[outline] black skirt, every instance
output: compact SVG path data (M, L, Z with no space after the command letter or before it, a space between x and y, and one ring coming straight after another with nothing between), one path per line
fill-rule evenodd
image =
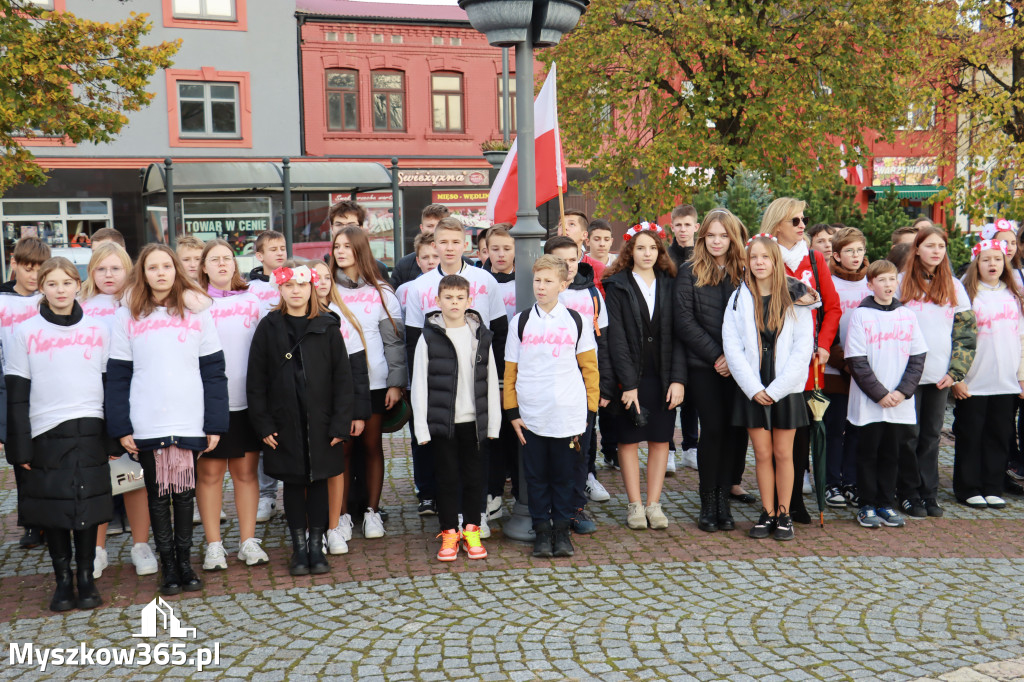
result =
M750 429L759 428L767 430L776 429L795 429L809 424L808 411L803 392L792 393L770 405L764 406L747 397L741 390L736 390L733 413L733 425ZM761 384L767 387L775 378L775 357L776 333L764 331L760 334L762 350L760 366Z
M653 443L670 442L675 426L675 410L668 410L654 352L646 353L645 362L638 389L638 398L641 405L649 411L647 426L637 428L630 417L623 408L616 418L618 433L618 443L629 444L644 442Z
M228 433L223 435L215 449L203 455L204 457L223 459L243 458L246 452L259 452L262 448L262 442L250 421L247 409L229 412L229 426Z

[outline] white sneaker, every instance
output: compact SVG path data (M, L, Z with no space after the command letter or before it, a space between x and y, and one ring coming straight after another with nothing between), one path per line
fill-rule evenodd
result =
M237 555L238 559L245 562L247 566L253 566L261 564L265 564L269 562L269 557L260 545L261 540L254 538L250 538L242 543Z
M105 549L96 545L95 553L93 575L94 580L102 577L102 572L108 565L108 554Z
M256 519L257 523L267 522L274 514L276 506L276 500L269 498L259 497Z
M368 507L363 517L362 529L364 538L370 539L383 537L386 532L380 514Z
M482 514L481 521L479 528L479 538L484 539L490 538L491 532L488 522L488 514Z
M487 495L486 514L487 518L494 520L502 519L504 510L502 497L495 497Z
M590 473L588 476L585 486L585 490L590 500L599 502L602 501L606 501L610 499L610 495L600 482L596 478L594 474Z
M205 554L203 569L206 571L223 570L227 570L226 555L222 542L218 541L216 542L208 543Z
M683 451L682 454L682 465L695 470L698 469L697 448L691 448Z
M808 471L804 473L802 490L803 494L809 494L813 492L810 476Z
M668 453L666 468L666 475L674 476L676 472L676 468L675 453L671 449Z
M338 528L340 529L342 538L347 544L352 538L354 525L350 513L341 515Z
M328 529L326 535L328 550L329 554L336 555L340 555L348 553L349 549L346 541L344 538L341 526L332 529Z
M986 496L984 497L986 504L987 502L988 507L996 509L1001 509L1005 507L1006 503L1004 499L1000 497L996 496Z
M131 558L136 570L137 576L144 576L154 574L158 571L158 563L156 557L148 543L135 543L131 551Z

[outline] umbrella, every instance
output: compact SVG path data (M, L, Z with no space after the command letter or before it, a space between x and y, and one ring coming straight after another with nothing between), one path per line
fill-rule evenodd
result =
M826 434L823 417L830 403L820 388L819 379L819 362L816 355L813 362L814 388L807 401L812 419L809 429L810 448L815 495L818 505L821 527L824 525L825 492L826 484Z

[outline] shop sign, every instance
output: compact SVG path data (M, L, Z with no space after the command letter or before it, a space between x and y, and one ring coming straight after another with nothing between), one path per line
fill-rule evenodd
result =
M437 170L398 170L399 185L404 186L487 186L489 182L488 172L484 170L460 170L441 169Z
M873 185L931 185L939 183L936 157L875 157L873 164Z
M269 221L268 217L240 216L220 216L216 217L200 217L192 218L186 217L184 221L187 233L215 233L222 235L238 232L262 232L269 229Z

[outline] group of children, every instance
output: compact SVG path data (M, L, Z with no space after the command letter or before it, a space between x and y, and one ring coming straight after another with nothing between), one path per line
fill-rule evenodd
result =
M440 561L485 558L489 521L501 517L507 479L517 499L525 484L538 558L573 556L572 534L597 530L585 504L611 497L595 477L598 419L605 461L622 471L628 528L665 529L670 522L660 502L666 474L674 471L673 432L682 405L684 449L699 470L701 531L734 530L730 501L755 501L741 486L747 443L753 444L762 512L749 535L791 540L794 522L810 522L799 480L809 461L810 390L822 387L831 403L826 413L829 506L853 506L863 527L902 526L904 517L939 516L937 451L947 397L956 398L954 494L967 506L997 508L1012 447L1012 420L1024 391L1024 301L1013 226L1001 220L975 249L961 284L950 268L943 229L919 226L901 269L888 260L866 263L866 239L857 229L827 226L807 239L803 201L783 197L770 204L754 237L730 211L715 208L698 224L692 206L675 210L672 243L664 227L646 221L627 230L614 257L610 225L571 210L531 269L535 305L519 310L515 289L515 243L508 224L490 227L478 241L482 264L466 260L467 229L440 204L425 208L413 252L390 273L371 251L361 206L347 200L331 207L332 240L324 261L288 261L283 234L267 230L254 243L260 266L243 278L229 243L179 238L176 252L159 243L146 245L133 265L116 230L97 232L86 280L36 238L24 237L14 250L14 290L0 298L0 331L7 396L6 453L16 472L24 547L38 544L43 529L58 583L51 609L90 608L101 602L93 581L106 565L105 524L113 515L108 458L128 457L141 463L145 487L123 495L133 535L132 559L140 576L161 571L162 594L202 588L190 561L194 504L206 533L205 571L228 567L220 526L224 476L230 470L239 522L238 559L251 566L269 561L254 527L273 513L280 481L292 547L289 569L293 575L328 572L327 554L345 554L359 515L365 539L385 536L383 433L386 417L409 408L419 514L439 516ZM646 491L641 490L640 442L647 442Z

